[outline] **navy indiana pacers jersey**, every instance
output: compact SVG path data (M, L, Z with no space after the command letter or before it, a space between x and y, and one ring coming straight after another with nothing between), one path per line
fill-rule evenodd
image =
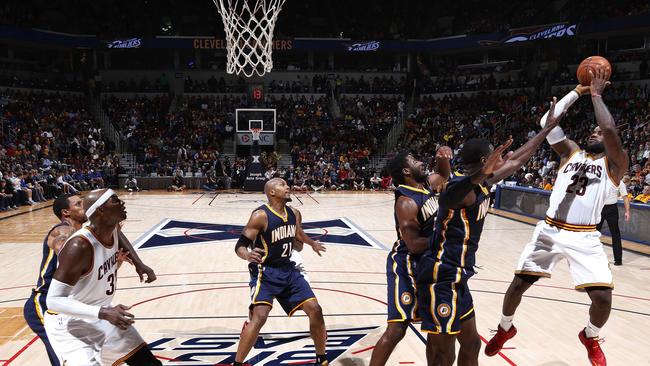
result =
M433 281L448 279L457 279L461 277L471 277L474 273L475 257L485 218L488 213L490 201L490 192L484 185L477 185L474 190L476 201L469 207L454 209L441 204L436 221L436 227L430 250L424 255L434 263L433 274ZM471 177L457 174L449 182L447 188ZM443 190L441 197L446 194Z
M255 248L260 248L264 250L264 254L262 260L263 265L276 267L289 265L292 250L296 234L296 217L292 209L285 206L284 211L279 213L274 210L266 203L255 210L265 210L267 216L268 224L266 230L258 234L254 244Z
M425 189L421 189L405 185L399 185L395 191L395 205L400 197L404 196L412 199L417 204L418 208L417 220L419 224L420 228L419 236L424 237L430 237L433 233L435 221L438 209L438 194L432 193ZM395 209L394 217L398 240L394 244L392 251L400 253L408 253L408 249L405 242L401 237L399 222Z
M39 275L34 292L43 293L43 294L47 293L50 284L58 263L57 256L54 250L48 246L48 240L51 233L57 228L61 226L69 226L68 222L63 222L52 227L46 236L43 242L42 249L43 254L39 269Z

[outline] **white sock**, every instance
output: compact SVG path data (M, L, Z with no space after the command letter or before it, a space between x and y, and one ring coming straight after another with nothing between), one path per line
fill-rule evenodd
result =
M501 328L507 331L511 328L513 321L514 315L510 316L508 316L502 315L500 323Z
M585 334L587 338L595 338L599 336L599 330L600 332L601 328L599 328L594 325L589 321L585 329Z

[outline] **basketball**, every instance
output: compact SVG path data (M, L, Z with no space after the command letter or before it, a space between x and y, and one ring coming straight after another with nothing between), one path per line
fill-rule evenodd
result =
M608 60L603 57L599 56L590 56L583 60L579 65L577 69L577 78L580 84L584 86L589 86L591 83L591 77L588 70L591 70L595 73L596 69L604 67L606 71L607 79L609 80L612 70L611 65Z

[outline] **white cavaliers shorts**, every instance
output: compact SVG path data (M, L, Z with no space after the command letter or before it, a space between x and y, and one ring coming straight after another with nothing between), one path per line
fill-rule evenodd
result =
M536 226L532 239L525 247L520 257L515 274L526 274L546 277L550 277L554 267L561 259L566 258L571 272L575 288L579 289L596 286L613 287L613 280L607 256L600 241L600 232L596 231L581 232L569 231L552 226L541 220Z
M124 331L105 320L87 320L71 317L66 315L46 313L44 319L45 328L50 342L62 365L71 366L86 366L117 365L121 364L146 344L135 328L131 326Z

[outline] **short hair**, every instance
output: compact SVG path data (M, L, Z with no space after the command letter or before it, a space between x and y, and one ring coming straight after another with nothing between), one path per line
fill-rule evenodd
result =
M397 185L404 184L405 178L404 179L403 169L408 167L408 163L407 158L410 153L408 152L403 152L398 154L389 162L387 166L387 170L389 174Z
M474 138L465 142L459 154L463 165L474 164L480 162L482 157L487 157L491 152L491 146L490 142L485 139L479 138Z
M58 196L55 200L53 204L53 210L55 215L60 219L62 219L62 210L68 209L71 207L70 206L69 198L76 195L75 194L71 194L69 193L67 194L62 194Z

